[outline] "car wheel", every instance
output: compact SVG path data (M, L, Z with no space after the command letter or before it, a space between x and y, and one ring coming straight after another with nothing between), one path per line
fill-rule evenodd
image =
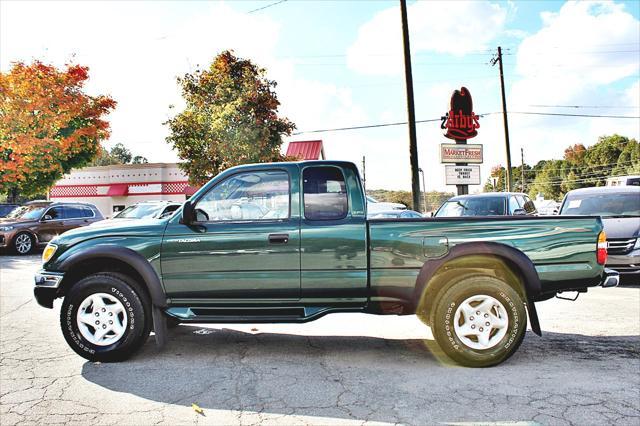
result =
M60 314L61 329L66 341L77 354L91 361L113 362L125 360L135 353L148 338L152 324L150 303L146 295L136 283L118 274L99 273L85 277L72 287L64 299Z
M32 252L35 245L35 240L32 235L26 232L21 232L16 235L13 241L13 247L17 254L22 255L26 255Z
M527 323L525 304L521 296L505 282L495 277L483 276L473 276L461 280L443 288L437 300L431 326L434 337L438 345L446 355L458 364L471 367L486 367L496 365L508 359L519 347L525 335Z

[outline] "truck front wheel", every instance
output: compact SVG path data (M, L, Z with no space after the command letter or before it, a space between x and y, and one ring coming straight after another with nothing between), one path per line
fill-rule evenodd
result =
M525 304L521 296L510 286L498 278L487 276L472 276L454 283L442 289L435 308L431 326L434 337L438 345L446 355L459 364L471 367L486 367L496 365L504 361L512 355L520 345L525 335L527 320Z
M63 335L72 349L81 356L91 361L111 362L124 360L132 355L146 340L149 335L152 323L149 302L137 284L121 274L97 273L84 278L71 287L63 302L60 314L60 322Z

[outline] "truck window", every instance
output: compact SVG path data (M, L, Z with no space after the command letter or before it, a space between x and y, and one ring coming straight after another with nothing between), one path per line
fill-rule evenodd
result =
M289 180L288 173L284 171L253 171L241 173L231 176L215 186L200 199L195 206L196 213L206 213L205 220L212 221L230 221L247 220L252 221L285 219L289 217Z
M522 208L522 204L520 204L515 196L511 196L510 198L509 196L509 215L513 215L516 210Z
M337 220L344 219L348 213L348 200L344 176L341 170L335 167L317 166L304 169L303 174L303 183L304 215L306 219L313 220Z

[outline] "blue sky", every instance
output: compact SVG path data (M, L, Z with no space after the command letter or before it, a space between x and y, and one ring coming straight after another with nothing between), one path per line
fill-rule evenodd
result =
M299 131L406 121L406 111L398 1L303 1L289 0L253 13L246 13L275 1L177 2L0 2L0 69L7 70L12 61L39 59L59 65L71 60L90 67L89 92L111 94L120 104L110 118L113 131L109 144L120 142L152 161L176 161L176 157L164 140L166 129L161 123L172 113L169 104L181 105L175 77L205 64L222 49L229 48L267 68L270 77L277 80L282 113L297 123ZM498 69L488 64L498 44L507 50L504 59L509 111L639 116L640 2L577 3L556 1L496 2L409 2L417 119L432 119L445 113L451 92L464 85L472 91L475 113L500 111ZM369 188L406 189L410 187L407 132L406 126L296 135L287 140L323 139L328 157L359 162L366 155ZM572 143L594 144L598 136L615 132L638 138L640 123L637 119L579 118L514 115L510 116L513 163L518 164L520 147L525 149L525 161L531 163L550 158L561 158L564 148ZM446 142L437 123L418 124L419 161L427 176L427 189L454 190L444 185L444 169L438 159L438 144ZM470 142L484 144L483 181L493 165L505 163L501 115L482 117L478 136ZM583 108L533 106L542 105L579 105Z

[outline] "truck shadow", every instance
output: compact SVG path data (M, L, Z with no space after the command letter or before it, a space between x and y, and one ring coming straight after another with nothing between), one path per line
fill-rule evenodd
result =
M422 407L439 403L442 410L450 403L454 418L457 401L446 394L464 389L464 383L485 380L486 397L502 394L525 383L555 386L541 381L541 374L559 381L572 380L581 374L590 374L595 381L599 373L603 382L614 379L617 370L628 369L628 364L640 360L640 336L601 337L546 332L542 340L529 331L522 346L510 360L497 367L485 369L454 367L442 362L432 341L415 340L393 340L369 337L309 336L290 334L251 334L229 329L210 329L183 325L172 331L171 342L164 350L158 351L151 337L138 354L128 362L108 364L84 363L81 375L90 382L113 391L127 393L149 400L188 407L196 403L205 410L234 410L248 412L365 420L386 422L433 423L433 417L402 419L401 412L426 412ZM621 374L619 386L632 386L634 380ZM395 409L400 406L412 409ZM546 365L542 374L541 365Z

